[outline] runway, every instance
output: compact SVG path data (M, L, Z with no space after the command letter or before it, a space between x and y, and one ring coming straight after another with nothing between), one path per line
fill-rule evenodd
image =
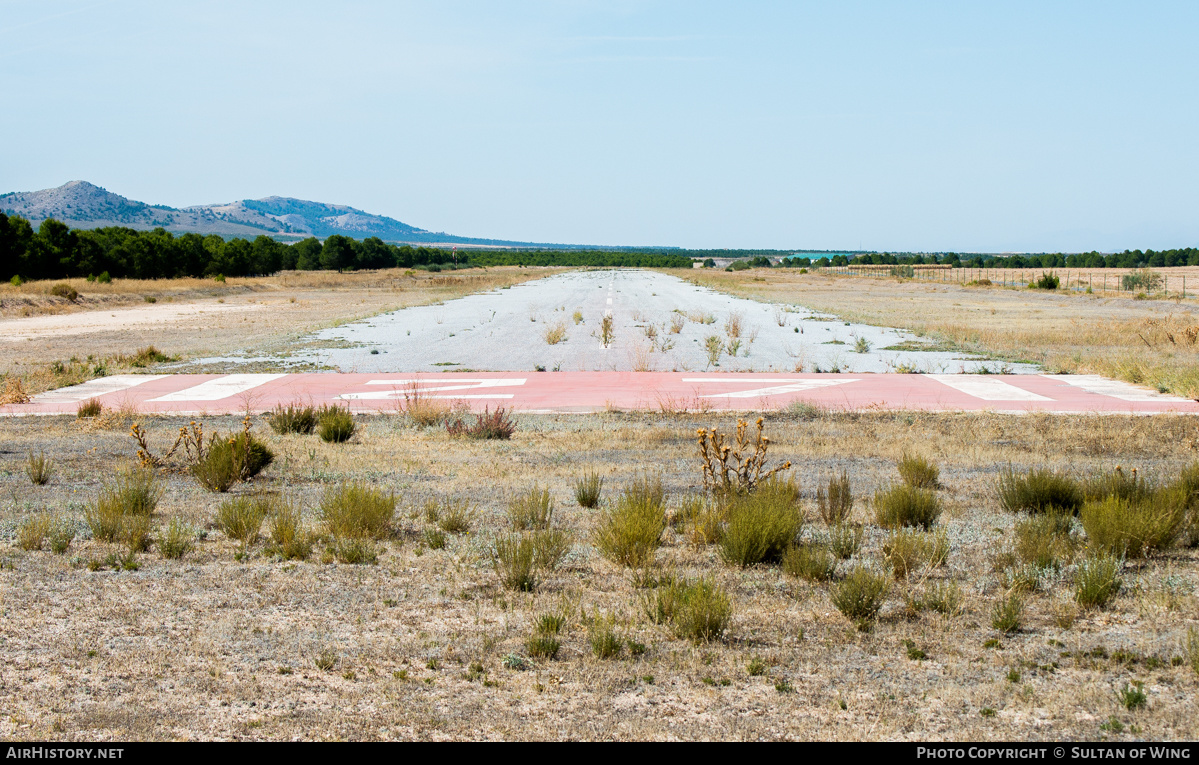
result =
M382 373L338 374L115 375L39 394L29 403L0 406L0 416L74 414L81 402L94 398L105 405L145 414L225 414L266 412L282 403L342 404L357 412L397 412L414 396L457 402L474 410L501 407L517 412L597 412L613 410L696 411L776 411L800 402L818 408L839 411L990 411L1016 414L1033 412L1130 414L1199 413L1199 402L1092 375L791 374L664 372L497 372L444 374Z

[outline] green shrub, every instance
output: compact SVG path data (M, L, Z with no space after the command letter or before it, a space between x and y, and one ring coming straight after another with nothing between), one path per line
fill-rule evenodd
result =
M323 406L318 413L317 424L317 430L320 437L323 441L331 443L342 443L348 441L354 434L356 430L356 424L352 414L347 407L334 404Z
M1040 591L1046 568L1030 563L1021 565L1004 571L1005 584L1010 591L1028 593Z
M812 581L827 581L833 577L836 566L836 561L826 547L814 545L802 545L789 547L782 557L782 570L788 575L802 578Z
M561 645L560 640L548 635L538 634L529 637L526 641L525 645L527 653L532 657L538 658L554 659L560 651Z
M40 550L51 529L53 521L49 515L42 513L28 518L19 525L17 531L18 546L23 550L30 551Z
M546 613L538 616L535 622L535 633L541 635L554 635L559 634L566 624L566 615L561 613Z
M891 567L894 576L897 580L906 578L909 573L926 565L943 565L947 559L949 548L948 540L943 531L937 534L921 533L905 528L894 530L883 546L883 553Z
M60 555L66 553L75 537L75 531L73 527L61 518L59 518L52 525L49 532L49 536L50 548L53 553Z
M846 523L829 526L828 532L830 549L836 557L842 560L846 560L852 557L860 547L863 535L863 529L859 526L854 526Z
M130 558L135 553L144 551L149 549L151 544L151 532L152 528L150 516L130 514L122 517L118 540L128 549Z
M1199 546L1199 461L1184 469L1174 485L1186 500L1186 512L1180 533L1180 543L1184 546L1190 548Z
M1117 697L1120 702L1127 710L1132 711L1145 707L1148 699L1143 689L1144 686L1142 682L1135 681L1126 685L1117 692Z
M131 519L149 518L163 494L163 486L152 469L135 469L121 472L113 481L103 487L97 500L85 508L84 517L92 532L93 537L100 541L115 542L141 529L141 523Z
M992 610L992 627L1005 634L1010 634L1020 630L1022 622L1024 602L1019 592L1013 591L996 602Z
M302 522L302 512L299 505L281 501L276 504L267 518L268 524L268 532L271 542L269 553L278 555L285 560L306 560L311 554L315 541L311 532L304 529Z
M595 656L602 660L617 658L621 652L624 641L617 635L613 621L609 618L594 618L588 632L588 641Z
M1127 475L1120 466L1112 472L1090 477L1083 485L1083 492L1086 500L1093 501L1113 497L1132 502L1148 499L1155 494L1155 487L1134 469Z
M508 505L508 514L513 528L518 530L535 529L545 529L549 527L554 509L554 504L550 496L548 488L542 489L535 484L533 488L512 498Z
M317 410L311 405L303 406L293 403L286 406L278 404L267 417L268 423L274 432L281 435L288 434L312 434L317 422Z
M832 477L828 480L827 487L818 487L817 494L817 501L819 512L826 525L830 527L842 524L847 520L851 512L854 501L847 472L843 471L839 477Z
M696 581L673 579L654 591L644 606L652 621L669 625L676 637L698 643L721 639L728 626L732 613L731 600L725 591L712 579L703 579Z
M923 607L947 615L954 615L959 612L963 597L960 585L955 581L948 581L944 582L933 582L927 585L921 597L921 603Z
M373 540L367 537L350 537L346 538L335 538L331 551L337 560L343 564L360 565L373 565L377 563L378 555L378 549Z
M1080 518L1090 546L1111 554L1134 558L1138 558L1170 546L1178 535L1187 511L1178 490L1163 490L1152 497L1140 500L1126 500L1114 495L1103 500L1088 502L1081 511Z
M444 549L447 544L447 538L445 532L439 529L425 529L422 536L425 544L431 549L436 550Z
M1024 475L1017 475L1010 465L1001 472L995 487L1001 506L1009 512L1025 511L1035 513L1047 512L1051 507L1075 515L1084 503L1084 494L1078 483L1070 476L1045 469L1035 469Z
M642 503L658 507L664 507L666 496L661 477L657 475L651 476L647 474L635 478L622 492L624 498L630 502Z
M551 571L556 569L570 552L573 546L573 537L570 532L562 529L544 529L530 532L530 536L534 549L534 566L540 570Z
M391 535L391 525L395 514L396 500L394 495L358 482L346 482L334 487L328 488L323 495L320 507L320 519L326 530L331 536L340 537L383 539Z
M1124 563L1122 559L1114 556L1101 554L1092 556L1078 563L1075 575L1076 579L1075 600L1084 608L1101 608L1108 604L1118 593L1122 585L1120 574Z
M582 507L589 508L596 508L600 500L604 479L597 471L591 469L575 480L574 492L577 503Z
M241 496L228 498L219 505L215 518L215 524L227 538L239 541L245 547L257 541L263 521L275 511L280 502L277 495L258 494L251 496Z
M25 468L26 474L32 483L39 486L47 484L54 473L54 466L52 461L42 452L35 454L31 449L28 453Z
M928 529L935 523L942 511L940 499L934 491L905 484L900 484L885 490L880 490L873 496L877 522L885 528L892 529L904 526L917 527Z
M1070 563L1077 543L1071 534L1072 516L1067 512L1050 507L1046 512L1025 518L1016 523L1014 529L1015 542L1014 550L1018 560L1042 569L1059 569L1063 563Z
M532 539L526 535L515 533L496 537L492 545L491 554L493 566L501 582L506 588L518 591L532 592L537 585L536 548Z
M440 509L436 522L443 531L450 533L464 533L470 530L476 518L475 506L465 499L443 499L440 505Z
M193 529L177 517L173 517L165 529L161 531L157 543L160 555L165 559L177 560L182 558L193 548L195 533Z
M860 566L853 570L842 580L831 587L830 596L835 607L862 630L866 630L876 618L884 602L889 589L888 579L885 575Z
M596 548L602 555L619 564L631 567L641 566L652 560L657 549L661 544L661 536L667 525L663 506L650 498L625 491L618 499L615 506L602 514L593 539Z
M780 560L785 550L794 543L802 528L802 516L792 491L781 480L761 483L755 493L731 497L727 513L727 521L720 539L722 557L726 562L744 567L762 562L774 562Z
M71 302L77 301L79 294L76 289L66 283L59 283L52 286L49 293L54 296L61 297Z
M265 444L246 431L229 438L213 437L203 457L191 466L191 473L202 486L210 491L223 493L228 491L235 483L250 480L273 462L275 455Z
M903 482L909 486L916 488L935 489L939 487L939 469L936 465L920 455L912 455L905 452L896 466Z
M1031 286L1037 289L1048 290L1055 290L1059 288L1060 284L1060 278L1052 272L1047 273L1043 273Z

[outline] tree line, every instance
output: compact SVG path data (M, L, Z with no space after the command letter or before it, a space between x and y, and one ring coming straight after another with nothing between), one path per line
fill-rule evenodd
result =
M1199 248L1183 248L1160 251L1148 250L1126 250L1120 253L1104 254L1096 252L1067 254L1062 253L1019 255L979 255L951 253L922 255L916 254L901 255L873 253L853 257L844 255L814 259L803 257L784 258L779 264L784 267L840 267L852 265L948 265L955 267L1000 269L1005 268L1128 268L1199 265ZM761 265L762 257L748 261L752 265Z
M268 275L284 270L351 270L391 268L425 268L431 270L485 266L516 265L691 267L689 258L664 254L597 251L519 251L497 250L456 251L433 247L389 244L374 236L361 240L333 234L322 241L312 236L289 246L263 234L251 240L190 233L177 236L161 228L145 231L122 227L72 229L56 219L45 219L35 231L28 219L0 212L0 278L45 279L98 276L139 279Z

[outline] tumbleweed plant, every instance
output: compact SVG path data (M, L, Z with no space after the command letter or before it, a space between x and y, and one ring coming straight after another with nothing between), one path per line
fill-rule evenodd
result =
M756 422L756 429L752 434L745 420L738 420L735 434L730 438L713 428L697 430L696 435L699 448L704 489L710 492L728 494L752 492L763 481L792 466L788 461L767 470L766 454L771 440L763 435L764 421L760 416Z

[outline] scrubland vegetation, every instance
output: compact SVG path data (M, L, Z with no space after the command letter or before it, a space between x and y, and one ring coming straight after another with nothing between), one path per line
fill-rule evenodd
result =
M6 503L0 513L0 576L7 612L3 732L10 738L346 737L359 738L775 738L1192 738L1198 734L1199 426L1189 417L1158 418L825 413L805 407L752 422L684 415L505 416L508 438L459 438L446 420L470 423L458 412L356 416L348 439L322 439L319 412L298 403L255 418L140 418L133 428L92 418L14 419L0 423Z

